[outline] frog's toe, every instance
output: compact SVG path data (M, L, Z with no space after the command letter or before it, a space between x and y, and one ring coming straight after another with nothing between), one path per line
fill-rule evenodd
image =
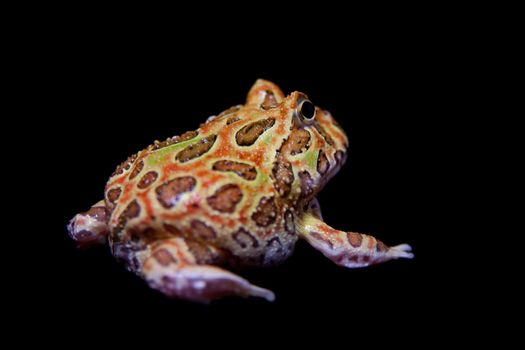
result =
M393 258L406 258L411 259L415 256L412 252L412 248L410 245L406 244L401 244L389 248L388 253L389 256Z

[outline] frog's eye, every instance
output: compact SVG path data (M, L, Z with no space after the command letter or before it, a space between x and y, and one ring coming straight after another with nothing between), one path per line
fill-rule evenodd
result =
M303 100L299 108L299 111L302 118L307 121L312 121L315 117L316 113L316 109L312 102L308 100Z

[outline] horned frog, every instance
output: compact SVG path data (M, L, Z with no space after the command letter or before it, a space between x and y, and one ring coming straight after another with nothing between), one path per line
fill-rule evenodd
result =
M280 88L269 81L257 80L249 92L245 105L235 106L209 119L197 129L152 145L130 157L116 169L106 185L104 200L97 203L88 211L74 216L68 227L69 234L80 246L108 242L113 255L130 270L145 279L149 285L170 297L206 302L229 295L262 297L274 301L274 294L269 290L258 287L228 270L249 267L271 266L282 262L290 256L298 239L302 238L338 265L351 268L362 267L398 258L412 258L411 248L406 244L390 247L369 235L333 229L323 221L316 195L345 162L348 143L347 136L328 111L316 107L302 92L294 92L285 97Z

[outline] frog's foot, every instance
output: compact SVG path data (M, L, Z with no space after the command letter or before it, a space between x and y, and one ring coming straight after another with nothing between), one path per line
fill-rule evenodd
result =
M107 223L108 217L108 213L104 201L100 201L94 205L86 212L78 214L71 220L68 226L68 232L71 238L77 242L80 247L85 247L97 243L104 243L109 232Z
M363 267L399 258L412 258L415 256L411 252L411 247L407 244L403 244L391 247L386 246L384 243L371 236L359 233L338 231L329 226L309 212L299 224L299 230L301 237L305 239L314 247L320 251L327 257L339 265L352 268L359 267Z
M150 248L150 255L145 260L142 266L142 273L151 287L160 291L170 297L206 303L226 296L261 297L271 301L276 299L272 291L252 285L246 280L228 271L209 264L219 259L218 251L211 246L187 241L182 238L171 238L156 244Z

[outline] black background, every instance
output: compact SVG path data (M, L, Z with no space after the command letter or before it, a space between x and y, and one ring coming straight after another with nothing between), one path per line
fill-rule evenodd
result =
M269 340L276 333L298 336L323 335L332 340L363 334L371 341L404 335L402 342L417 342L415 331L434 332L430 322L445 310L441 307L451 287L442 283L441 261L437 260L435 238L442 232L441 217L447 210L435 200L446 187L444 179L451 168L440 164L450 120L460 113L446 108L458 97L462 59L459 51L462 43L423 21L405 22L375 20L367 23L347 24L340 18L338 26L311 33L293 27L282 31L257 27L240 39L241 25L216 34L213 25L206 33L186 38L183 25L165 34L166 24L129 32L117 26L106 31L92 31L93 26L69 32L56 30L39 52L34 89L39 93L38 104L46 116L31 123L42 147L54 149L53 157L38 157L38 167L54 170L47 172L51 201L41 209L47 214L48 249L45 255L44 291L33 295L43 320L53 314L53 327L78 334L106 333L140 337L175 329L181 334L198 328L204 342L207 333L217 329L226 339L242 333ZM79 251L66 235L67 220L102 198L106 180L120 162L152 142L195 129L206 118L243 101L249 89L258 77L276 82L286 94L296 90L305 92L315 104L329 110L350 136L348 163L318 196L326 223L342 230L370 233L390 245L410 243L416 259L393 261L369 268L353 270L336 266L302 241L291 259L278 268L243 272L252 283L274 290L277 298L274 304L255 299L226 299L205 306L165 298L117 264L105 246Z

